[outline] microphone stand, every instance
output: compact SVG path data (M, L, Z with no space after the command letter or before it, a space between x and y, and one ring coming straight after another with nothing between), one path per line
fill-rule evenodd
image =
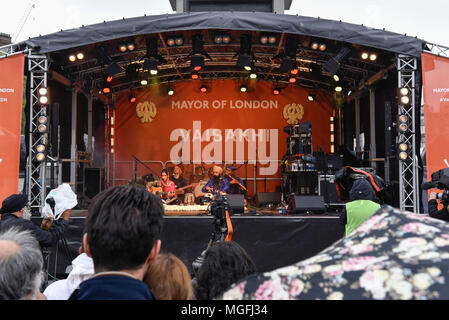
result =
M149 167L135 156L133 155L132 155L135 159L136 162L138 162L148 169L153 173L160 179L161 179L160 175L155 172L154 170ZM136 167L136 171L135 175L137 175L137 165Z

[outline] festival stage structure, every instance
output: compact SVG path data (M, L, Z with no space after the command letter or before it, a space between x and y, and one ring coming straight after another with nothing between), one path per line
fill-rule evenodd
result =
M345 204L340 200L333 184L336 172L347 165L382 177L388 191L390 204L403 210L421 212L421 186L424 164L421 158L421 100L425 74L422 69L424 59L430 73L434 60L446 62L449 49L417 38L355 24L282 13L289 9L291 1L242 1L238 3L193 1L170 1L176 13L144 16L100 23L41 36L0 48L0 63L18 61L15 73L11 68L7 76L14 75L26 80L26 125L27 157L25 190L33 208L39 211L49 190L62 183L69 183L79 196L81 212L85 210L91 198L104 189L133 181L150 174L157 180L161 169L179 165L192 187L193 199L200 197L195 187L204 185L212 165L232 166L247 188L246 199L249 204L238 219L253 219L259 215L286 215L281 204L293 203L295 209L289 212L297 221L303 212L310 218L304 196L322 199L326 213L312 212L314 217L338 218L331 213ZM168 219L196 219L188 208L167 208ZM335 234L320 249L338 239L343 231L334 225ZM431 131L444 128L433 124L431 129L426 126L426 141ZM433 147L434 158L438 147L427 145L427 161ZM13 175L5 184L17 185ZM19 84L11 93L22 94ZM430 105L428 114L439 117Z

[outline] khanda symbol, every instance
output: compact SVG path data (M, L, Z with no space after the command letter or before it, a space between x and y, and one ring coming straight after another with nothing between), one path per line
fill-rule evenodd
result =
M304 109L302 105L300 104L296 105L298 104L291 103L293 104L289 104L284 107L283 112L284 119L286 119L288 124L298 124L299 122L302 118L304 114Z
M145 101L145 102L137 104L136 109L137 116L139 117L142 123L151 122L152 122L155 117L157 113L157 109L154 103L152 102Z

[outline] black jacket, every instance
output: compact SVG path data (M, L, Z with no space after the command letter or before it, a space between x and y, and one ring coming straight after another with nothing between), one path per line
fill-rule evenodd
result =
M449 221L449 218L448 203L444 203L444 207L440 210L438 210L438 204L437 200L433 199L428 202L428 207L429 215L430 217L446 221Z
M46 247L55 245L62 237L68 227L69 223L65 220L61 219L54 222L49 230L44 230L35 224L30 220L23 219L9 213L3 215L0 224L0 230L3 231L15 226L19 227L23 230L30 230L36 238L42 247Z

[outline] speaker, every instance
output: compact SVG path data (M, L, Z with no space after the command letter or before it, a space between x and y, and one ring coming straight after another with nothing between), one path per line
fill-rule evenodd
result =
M288 206L287 213L291 214L310 213L325 213L324 196L299 196L295 195L290 201Z
M320 182L319 195L323 196L325 204L326 203L341 203L340 199L339 198L337 190L334 182L324 181L326 180L321 180Z
M85 195L92 199L95 196L99 193L104 190L105 183L104 182L105 177L104 168L85 168L84 171L84 191Z
M255 197L256 207L261 207L268 204L277 204L281 203L281 193L279 192L258 192Z
M244 195L242 194L230 194L225 197L227 197L227 201L231 209L230 215L231 214L243 214L244 212Z

